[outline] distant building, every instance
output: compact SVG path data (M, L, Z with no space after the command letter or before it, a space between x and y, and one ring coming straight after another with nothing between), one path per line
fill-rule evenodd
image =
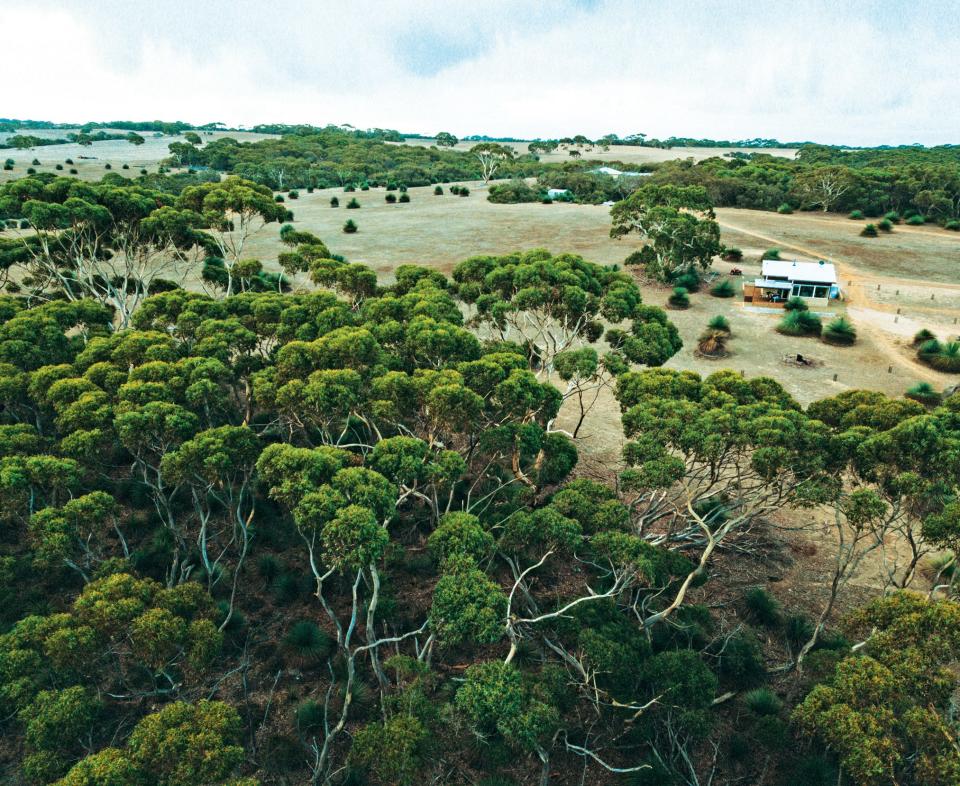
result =
M569 189L555 188L549 188L547 191L547 198L554 199L563 198L570 194Z
M648 172L622 171L612 167L602 166L589 171L593 174L601 174L616 178L631 177L644 177L653 174Z
M840 293L835 266L822 260L818 262L802 262L794 260L762 260L761 277L756 279L751 283L744 282L744 300L748 302L782 303L791 297L796 296L826 304L832 299L840 297Z

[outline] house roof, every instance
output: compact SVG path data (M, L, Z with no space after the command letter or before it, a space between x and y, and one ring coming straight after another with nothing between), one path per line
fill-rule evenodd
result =
M759 288L768 289L777 289L788 290L792 289L792 284L787 281L772 280L761 278L754 279L754 285Z
M761 273L763 278L785 278L791 281L798 281L831 284L837 283L837 277L835 267L832 263L828 263L824 261L814 262L804 262L793 260L763 260Z

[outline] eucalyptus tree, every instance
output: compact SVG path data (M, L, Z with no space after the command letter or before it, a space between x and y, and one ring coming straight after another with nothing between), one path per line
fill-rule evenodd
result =
M200 229L205 219L194 210L173 205L174 196L123 181L88 184L69 178L57 178L45 181L25 179L6 185L0 198L8 200L30 227L14 240L3 241L12 257L11 263L25 270L25 288L33 298L65 297L69 300L91 299L115 309L120 328L129 326L132 314L150 292L152 282L162 278L183 278L198 262L206 240Z
M649 184L638 189L625 199L616 203L611 209L612 226L610 232L611 237L620 238L635 232L647 243L630 258L643 265L647 274L661 281L668 282L680 275L707 269L712 263L712 259L721 252L720 231L713 212L713 205L705 188L701 186L682 186Z
M492 142L483 142L472 147L469 152L476 158L480 165L482 178L485 184L489 182L500 168L502 164L516 158L516 152L512 147Z

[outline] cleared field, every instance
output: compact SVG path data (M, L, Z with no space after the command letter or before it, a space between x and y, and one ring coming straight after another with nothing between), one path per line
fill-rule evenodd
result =
M841 232L855 239L839 263L841 275L854 279L848 302L825 309L824 321L846 313L861 332L857 345L850 348L829 346L815 339L784 337L773 330L783 312L758 310L742 303L741 298L716 299L703 292L693 296L691 309L669 313L684 338L685 347L667 366L705 373L729 367L752 376L763 374L779 378L793 395L804 403L851 388L867 387L898 395L915 382L926 379L941 388L960 380L916 364L908 340L919 327L929 326L947 333L960 306L960 287L946 285L960 248L957 236L939 229L906 230L871 242L857 237L857 224L846 219L815 216L785 216L739 210L719 210L725 244L740 246L747 256L741 266L746 276L759 275L759 258L764 250L779 243L785 257L814 258L825 253ZM319 190L286 203L296 213L296 226L319 234L336 254L371 265L386 282L399 264L420 264L449 272L457 262L475 254L498 254L544 246L555 253L570 251L603 264L618 264L640 244L636 239L610 240L608 207L556 204L495 205L486 201L482 183L469 183L470 197L434 196L431 188L410 188L411 203L386 205L383 188L345 194L341 189ZM895 254L881 245L895 239L917 258L924 257L925 270L938 277L936 300L929 302L930 287L917 280L880 279L882 298L900 289L901 305L875 299L874 268L895 262ZM701 359L694 354L697 338L711 316L725 314L734 328L730 357L720 361ZM279 249L278 227L270 224L249 241L248 251L272 269ZM664 287L644 286L645 301L663 306L669 293ZM785 357L799 353L818 361L816 367L802 368L784 362ZM354 195L362 205L360 210L332 209L328 202L335 194L343 205ZM340 229L347 217L358 223L359 232L349 236ZM921 311L905 304L926 297L927 310ZM725 276L731 265L719 261L713 269Z
M185 142L183 136L156 136L148 132L143 132L144 144L136 146L124 140L107 140L84 146L74 143L42 146L24 150L5 149L0 151L0 159L13 159L15 163L14 171L0 170L0 182L25 176L27 168L31 166L39 172L50 171L67 176L71 167L77 169L77 177L86 180L98 180L106 173L105 164L110 163L113 171L125 176L137 176L141 167L154 170L161 160L169 156L168 145L174 142ZM231 137L240 141L249 142L269 138L273 135L245 132L214 132L200 132L205 143L223 137ZM24 130L16 133L44 138L60 138L80 129L41 129L37 130ZM4 140L13 134L0 134L0 141ZM67 157L75 161L72 166L65 163ZM57 163L65 168L61 171L53 169ZM39 160L40 165L31 165L34 159ZM122 170L122 164L127 164L130 169ZM101 129L110 132L114 130Z
M797 151L791 148L771 148L767 149L749 148L679 147L670 149L636 146L611 146L606 152L600 147L577 147L584 158L605 161L621 161L625 163L655 163L672 160L692 158L698 160L714 157L720 157L732 152L755 153L759 152L786 158L794 158ZM551 153L539 155L543 162L554 163L572 160L568 150L559 149ZM428 147L436 143L431 139L417 139L411 138L406 140L406 144ZM512 142L504 144L513 148L520 154L528 152L528 142ZM467 151L477 143L476 141L458 143L453 149Z

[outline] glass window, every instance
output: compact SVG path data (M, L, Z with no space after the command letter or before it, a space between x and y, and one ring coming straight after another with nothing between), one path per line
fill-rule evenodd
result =
M813 297L814 287L809 285L803 285L799 287L800 292L799 293L801 297Z

